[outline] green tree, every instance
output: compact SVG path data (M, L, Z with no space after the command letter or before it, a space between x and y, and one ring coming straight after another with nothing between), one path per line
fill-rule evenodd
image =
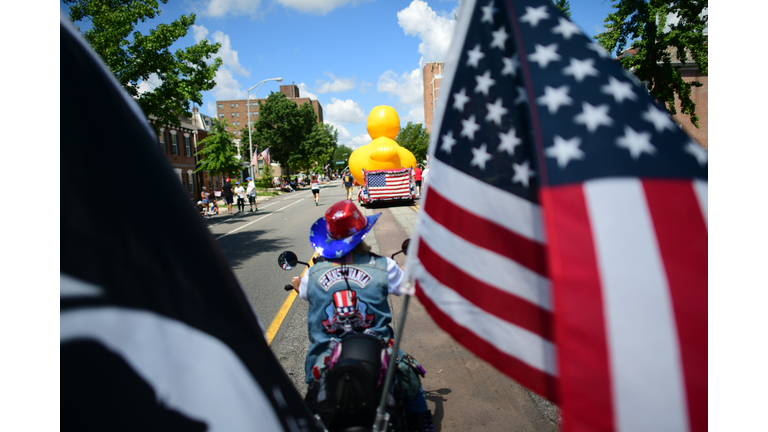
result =
M205 139L198 142L204 147L195 154L199 157L196 172L201 172L206 171L213 175L220 174L227 175L239 173L241 169L240 161L236 157L237 153L237 149L233 141L234 135L227 131L227 119L220 120L214 119L213 129Z
M307 140L317 123L317 116L309 102L299 106L294 102L286 98L285 94L272 92L265 101L259 101L259 119L254 125L254 139L258 133L260 143L259 149L269 147L271 159L287 168L294 163L301 164L306 163L309 157L305 153L307 149L301 145Z
M606 32L594 36L600 45L608 51L620 55L620 62L624 68L633 72L639 80L645 82L648 89L660 104L664 102L672 115L676 114L675 94L681 102L681 111L689 115L692 123L697 127L699 118L695 112L695 104L691 99L691 88L702 86L698 81L684 82L678 67L671 64L673 53L684 66L691 57L701 73L708 74L708 54L707 37L703 32L708 20L707 16L702 16L702 12L708 5L708 0L683 0L672 2L665 0L611 0L616 11L608 15L605 21ZM670 12L680 18L678 23L667 25ZM622 55L627 45L637 51L633 55Z
M412 152L417 162L421 164L426 158L428 144L430 135L421 123L413 124L411 121L406 126L400 130L395 140L398 144Z
M571 17L570 5L569 0L550 0L554 6L560 10L564 15L566 18L570 19Z
M274 176L274 172L271 165L264 163L262 174L259 181L261 186L265 188L272 187L272 183Z
M161 126L169 124L180 126L179 115L191 117L190 102L202 105L202 91L210 90L216 85L214 79L216 71L223 62L219 57L207 62L219 50L220 44L211 44L205 39L190 47L172 52L170 48L179 38L184 37L195 22L195 15L182 16L170 24L160 24L146 35L134 30L137 24L156 17L161 13L158 2L165 4L168 0L62 0L66 4L70 5L69 18L74 24L81 22L91 26L81 33L103 60L129 94L135 98L157 132ZM152 90L144 93L139 92L139 84L155 76L161 83Z
M349 158L351 154L354 150L347 146L342 144L337 147L335 151L333 156L333 160L342 160L346 161L345 166L348 165Z
M309 168L316 162L323 167L332 161L332 158L338 144L338 132L332 125L324 123L315 123L309 136L303 141L299 150L298 155L294 164L302 170Z

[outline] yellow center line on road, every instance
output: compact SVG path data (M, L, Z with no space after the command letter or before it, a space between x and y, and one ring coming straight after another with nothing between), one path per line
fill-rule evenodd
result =
M297 296L296 290L291 290L291 291L267 330L267 344L270 345L281 325L291 307L293 302ZM318 255L315 251L309 262L310 268L313 264L313 259ZM306 267L301 275L302 278L308 269Z

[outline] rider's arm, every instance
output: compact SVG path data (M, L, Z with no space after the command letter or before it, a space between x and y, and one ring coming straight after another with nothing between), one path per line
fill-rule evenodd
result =
M388 293L398 295L402 295L401 289L401 285L404 279L404 272L392 258L386 257L387 262L388 280Z
M308 300L307 290L308 280L308 272L304 272L306 273L300 278L295 276L292 280L292 284L295 290L303 300Z

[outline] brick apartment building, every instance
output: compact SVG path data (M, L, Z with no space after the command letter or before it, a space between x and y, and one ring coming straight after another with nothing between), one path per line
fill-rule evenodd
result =
M242 130L248 126L248 101L244 99L237 100L224 100L216 101L217 107L217 115L219 119L228 119L228 124L227 130L235 134L237 143L242 136ZM323 110L319 101L305 97L301 97L298 86L292 83L288 85L281 85L280 90L289 100L293 101L300 106L306 103L310 103L317 116L319 123L323 123ZM254 122L258 121L259 109L259 101L266 101L266 97L259 99L251 99L251 113ZM281 167L273 165L274 172L276 176L288 175L290 173L284 173ZM260 175L263 171L263 161L259 159L257 171ZM248 144L247 140L239 144L242 146L242 151L247 151Z
M217 115L219 119L227 119L229 125L227 129L238 137L242 136L242 130L248 126L248 102L244 99L238 100L222 100L216 101L217 107ZM323 112L322 107L319 101L300 97L299 88L294 84L280 85L280 92L286 95L288 99L294 101L299 106L305 103L310 103L314 110L318 118L318 123L323 123ZM266 101L266 97L259 99L251 99L251 106L250 108L254 123L258 120L259 101Z
M444 63L442 62L426 63L423 69L423 89L424 93L423 98L424 102L425 124L426 131L430 134L434 119L434 115L439 94L440 86L442 80Z

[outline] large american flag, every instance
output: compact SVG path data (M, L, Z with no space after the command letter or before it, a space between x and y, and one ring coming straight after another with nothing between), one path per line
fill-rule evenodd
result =
M436 322L467 348L525 386L560 404L566 431L596 431L707 430L707 152L688 137L652 99L643 87L546 0L464 1L462 5L449 54L430 146L429 181L408 259L408 279L415 282L417 295Z
M406 199L411 197L412 176L410 167L405 169L391 170L365 171L364 173L367 191L370 199L375 200L400 199Z

